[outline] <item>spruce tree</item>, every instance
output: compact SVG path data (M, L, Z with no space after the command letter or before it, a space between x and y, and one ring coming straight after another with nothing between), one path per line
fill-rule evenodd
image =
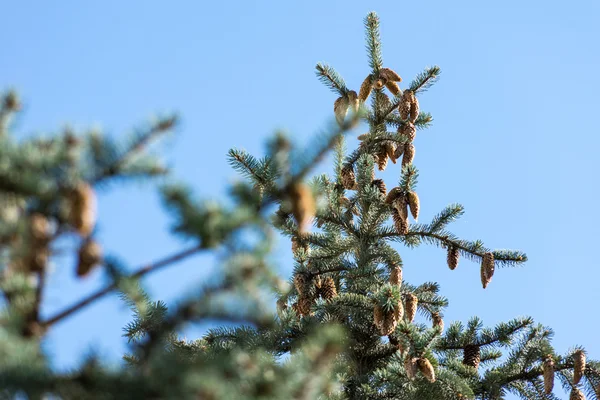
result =
M123 399L474 399L501 399L512 393L524 399L557 399L558 381L573 400L600 396L600 363L586 359L584 348L576 347L561 356L551 346L552 330L521 317L487 329L477 316L466 322L443 322L448 300L441 295L438 283L409 284L411 265L405 272L399 250L429 243L445 250L439 260L453 270L465 260L479 264L482 290L491 284L496 268L514 266L527 261L524 252L488 249L483 242L460 239L447 229L464 211L457 203L444 208L430 223L417 223L419 204L414 137L433 122L430 114L420 110L419 98L441 75L438 67L427 68L405 87L399 74L383 63L377 15L370 13L365 20L369 73L357 90L352 90L331 66L317 64L317 77L335 93L334 122L303 149L281 133L272 138L262 159L233 148L229 153L230 162L246 179L231 186L228 202L199 201L188 186L169 180L159 188L166 207L173 215L173 231L194 244L127 274L128 268L95 240L95 194L113 180L148 179L167 172L146 147L178 123L175 116L164 117L138 131L123 144L97 132L77 133L68 129L52 138L18 140L11 132L11 119L19 110L20 101L14 92L4 94L0 108L0 242L2 246L2 272L0 286L6 303L0 318L0 393L4 398ZM123 333L132 345L122 368L111 368L93 357L69 373L53 372L40 345L46 333L56 324L112 292L118 292L135 314ZM198 253L214 253L220 265L219 274L191 296L169 307L145 294L142 277ZM57 264L57 268L71 268L76 276L85 276L94 268L103 268L107 286L54 315L40 313L50 264L58 260L65 242L72 246L76 265ZM278 232L289 241L293 251L294 272L287 282L279 277L271 252ZM209 330L203 337L193 340L180 339L178 332L186 323L229 322L228 326ZM360 135L360 147L347 153L343 136L362 122L368 123L368 133ZM334 174L308 177L312 170L332 150L335 156ZM399 182L385 182L375 175L388 167L398 170Z

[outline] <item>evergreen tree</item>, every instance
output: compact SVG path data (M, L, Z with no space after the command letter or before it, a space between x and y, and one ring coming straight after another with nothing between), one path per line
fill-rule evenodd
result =
M416 286L404 280L404 267L395 242L411 248L424 243L444 248L449 269L456 269L461 257L479 263L483 289L491 283L495 269L525 263L526 255L518 251L488 249L481 241L462 240L446 228L464 212L458 203L446 207L428 224L416 223L419 213L414 140L417 130L430 126L433 117L419 109L419 95L436 83L441 69L429 67L402 90L400 75L383 65L377 16L371 12L365 20L370 71L358 91L351 90L331 66L317 64L317 77L336 93L334 108L336 121L303 150L279 133L269 142L263 159L233 148L228 155L233 167L248 179L231 186L229 202L199 201L185 184L168 183L160 188L166 208L174 215L173 231L194 245L131 272L114 256L105 253L95 238L95 193L112 181L158 176L167 172L146 146L176 125L176 116L164 117L135 133L127 143L119 143L97 132L78 134L68 130L49 139L16 140L11 133L10 119L20 108L15 92L4 95L0 109L0 239L2 259L0 286L6 304L0 315L0 395L5 398L124 399L314 399L501 399L511 392L525 399L557 399L552 393L556 378L573 399L600 397L600 363L586 359L585 349L577 347L561 356L551 346L552 330L523 317L487 329L478 317L444 326L443 313L448 304L434 281ZM118 292L134 312L134 320L124 328L132 347L122 368L109 368L94 357L69 373L52 372L39 344L52 326L111 292ZM219 260L221 274L192 296L167 309L163 302L152 300L144 291L140 278L197 253L213 253ZM75 246L74 273L81 277L101 266L106 274L107 286L53 316L40 313L50 262L65 268L60 255L65 243ZM291 241L296 268L288 283L278 277L271 254L276 230ZM176 332L186 323L231 322L233 327L214 328L198 340L182 340ZM369 132L360 136L361 146L347 154L343 135L363 121L368 123ZM335 156L334 174L307 178L314 166L332 149ZM375 172L387 168L389 160L397 167L400 181L389 190Z

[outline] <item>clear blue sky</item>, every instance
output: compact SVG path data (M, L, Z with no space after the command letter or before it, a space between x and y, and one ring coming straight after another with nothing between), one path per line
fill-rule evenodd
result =
M415 163L420 169L421 218L425 222L450 202L461 202L467 214L452 230L468 239L482 238L490 247L524 249L531 259L524 268L499 270L487 290L480 289L478 265L465 261L453 273L446 268L444 250L428 247L403 252L406 279L415 284L432 280L439 281L450 302L446 320L465 320L479 314L488 325L520 315L529 315L556 330L555 344L560 352L575 344L585 345L594 358L600 358L600 346L597 341L600 268L597 256L599 216L597 204L600 142L597 125L600 56L598 50L600 7L598 1L511 1L496 2L431 0L425 3L415 1L329 2L177 2L177 6L155 1L53 2L6 2L1 7L0 89L16 87L23 96L27 109L16 127L21 134L57 132L67 122L80 129L96 125L115 135L122 135L154 114L171 110L181 113L184 121L177 135L162 146L176 176L189 182L204 197L220 198L227 184L237 177L224 159L229 147L238 146L259 154L266 138L277 128L285 128L300 140L310 136L331 117L335 96L314 77L315 62L327 61L341 73L350 87L357 89L368 72L363 36L362 18L373 9L381 16L385 65L397 70L407 82L427 65L439 64L443 71L441 81L421 98L421 108L434 114L434 128L417 134ZM100 239L108 251L119 255L133 268L186 245L168 235L169 221L151 185L136 185L126 188L113 187L100 194ZM55 327L46 344L56 367L67 368L79 360L78 354L93 347L115 362L126 349L120 331L131 315L114 296ZM210 258L197 257L151 277L146 281L154 297L171 302L197 287L213 268ZM72 279L72 260L63 260L56 267L46 299L46 315L67 305L102 284L99 273L82 282ZM280 243L281 274L287 277L291 270L288 243ZM391 186L399 173L396 165L382 175ZM200 329L190 329L187 337L197 335Z

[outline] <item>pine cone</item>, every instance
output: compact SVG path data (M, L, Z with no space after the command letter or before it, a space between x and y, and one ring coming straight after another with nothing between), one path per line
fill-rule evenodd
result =
M349 105L349 99L345 96L340 96L334 103L334 113L337 121L339 125L343 125L342 124L347 113L347 112Z
M402 281L403 277L402 268L398 266L394 266L390 272L389 283L393 285L397 285L399 288L402 284Z
M402 79L396 72L389 68L381 68L379 71L379 75L385 79L389 81L396 82L400 82L403 80Z
M30 216L29 226L30 234L33 240L38 243L44 243L48 241L49 237L49 223L47 219L44 215L39 213L36 213Z
M419 358L417 361L417 365L420 371L425 377L428 381L432 383L436 381L435 375L435 371L430 361L426 358Z
M347 96L349 100L349 106L355 114L359 109L359 102L357 94L355 91L352 90L347 93Z
M414 159L415 153L415 146L411 143L405 143L404 146L404 151L402 161L402 168L406 165L412 164Z
M310 251L310 249L308 244L306 241L302 240L295 236L293 236L291 240L292 244L292 252L295 253L299 250L302 249L307 255Z
M477 369L480 363L480 347L474 344L470 344L464 347L463 363L464 365L473 367Z
M385 145L381 145L375 157L376 162L380 171L384 171L386 169L388 162L388 154Z
M374 324L380 331L383 321L384 317L384 313L382 307L378 305L375 305L374 310Z
M281 315L284 311L288 308L286 300L282 297L277 300L276 305L277 313Z
M403 193L403 195L398 197L393 201L392 206L394 208L399 212L402 218L408 221L408 202L406 197Z
M389 335L394 332L396 328L399 321L396 317L396 313L387 313L385 311L383 315L383 319L382 323L380 327L380 332L381 336L385 336Z
M102 249L98 243L88 238L82 245L79 250L78 255L78 263L76 272L77 276L81 277L86 275L97 265L102 261Z
M356 188L356 180L354 172L352 165L347 164L345 165L344 165L341 171L341 178L343 187L348 190L355 190Z
M388 80L385 84L386 88L394 95L397 96L400 92L400 88L398 84L396 82Z
M416 377L417 367L417 358L413 358L409 356L408 355L405 359L404 363L404 367L407 377L411 380L412 380Z
M481 269L481 276L482 284L484 289L487 287L491 280L494 273L495 268L494 263L494 255L490 252L486 252L482 258Z
M302 295L298 298L297 307L297 311L301 316L305 316L310 314L312 302L312 298L310 296L306 295Z
M573 387L570 394L569 400L585 400L585 396L584 395L578 388L574 387Z
M409 322L413 322L416 315L418 302L418 298L413 294L411 293L406 293L405 296L405 304L406 318Z
M316 210L315 205L315 200L309 187L302 183L297 183L291 187L289 193L292 205L292 213L294 216L298 225L298 231L303 234L307 231L310 224L315 215Z
M387 156L395 165L397 159L395 155L396 151L396 144L392 141L387 141L383 143L386 151Z
M403 218L396 208L392 208L392 217L396 231L400 234L405 235L409 232L409 225L407 219Z
M411 214L415 220L419 220L418 219L420 204L419 198L416 192L411 191L407 193L407 199Z
M586 358L585 354L582 350L578 350L573 354L574 366L573 372L574 371L573 382L575 385L579 383L584 373L586 365Z
M69 223L78 231L81 236L86 237L90 235L94 228L96 221L96 196L91 186L84 182L80 184L73 190L69 193L68 197L70 209L69 212Z
M387 204L393 204L394 201L398 198L403 196L403 190L399 187L394 187L396 188L391 189L386 197L385 202Z
M294 276L293 281L294 281L294 285L298 294L301 295L305 293L308 284L308 280L306 276L305 275L300 273L296 273Z
M447 257L447 261L448 267L452 270L453 270L457 267L459 259L459 254L460 256L459 250L456 246L450 245L448 248Z
M322 282L321 284L320 291L321 296L326 300L330 300L337 296L337 292L336 287L334 280L330 277L326 277Z
M371 182L372 186L374 186L378 189L382 196L386 196L386 187L385 182L381 179L376 179Z
M432 314L432 320L433 328L439 327L441 332L443 332L444 328L444 322L442 318L439 313L435 312L433 313Z
M554 361L550 355L544 359L543 364L543 370L544 386L545 394L551 394L554 386Z
M408 122L399 127L398 129L398 133L408 138L410 142L414 141L414 140L416 136L416 128L412 122Z
M410 106L409 117L409 121L413 123L417 120L419 113L419 103L417 97L413 95L412 97L412 101Z
M368 132L363 134L362 134L357 137L358 140L363 141L367 139L369 137L370 133Z
M361 102L365 102L369 96L372 90L372 80L371 82L372 76L370 75L365 78L365 79L361 85L358 96L358 100Z
M399 103L398 110L399 108L399 113L402 120L406 120L410 117L411 102L406 100L406 92L408 91L405 91L402 99Z
M400 144L398 146L397 144L395 151L394 156L397 160L398 159L403 155L405 147L404 144Z

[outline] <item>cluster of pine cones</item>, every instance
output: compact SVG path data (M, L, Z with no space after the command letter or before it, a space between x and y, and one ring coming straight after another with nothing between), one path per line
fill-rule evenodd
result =
M572 387L570 395L570 400L585 400L585 396L577 386L581 380L585 371L586 365L586 357L583 350L577 350L572 354L573 364L573 376ZM545 394L551 394L554 387L554 377L555 373L554 368L554 361L552 355L550 354L543 359L542 365L544 384L544 388ZM597 394L600 394L600 386L596 390Z
M99 244L90 237L96 222L96 199L94 191L87 183L80 183L65 196L65 207L68 211L66 216L67 222L83 239L78 251L78 261L76 269L77 277L87 275L92 269L102 261L102 250ZM50 245L53 235L52 223L42 213L34 213L28 217L28 229L24 236L25 240L17 237L15 244L15 251L11 258L9 271L14 270L30 273L42 271L46 268L50 255Z

